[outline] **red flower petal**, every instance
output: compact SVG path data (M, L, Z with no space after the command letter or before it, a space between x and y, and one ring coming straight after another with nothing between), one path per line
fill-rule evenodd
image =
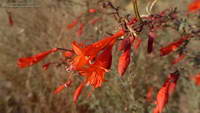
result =
M43 52L33 56L24 58L19 58L17 63L18 67L23 68L30 66L37 63L43 59L48 55L51 53L55 52L59 49L56 48L54 48L48 51Z
M118 72L120 76L123 76L126 70L127 69L130 62L130 48L126 50L121 54L121 55L119 59L118 68Z
M122 40L119 45L118 49L119 51L126 50L128 47L129 49L131 45L129 44L131 44L130 39L130 38L126 38Z
M95 57L97 54L99 52L107 47L108 47L114 44L115 43L117 38L124 35L125 33L125 31L123 30L121 30L117 32L111 36L107 37L106 37L103 39L99 41L89 45L88 46L84 48L85 55L90 56L91 58L91 59Z
M82 92L82 90L84 87L84 83L80 84L79 86L75 91L73 96L73 100L76 105L78 98L79 97L81 92Z
M97 55L96 61L94 65L98 65L99 66L106 69L110 69L112 62L112 46L107 48L98 56Z

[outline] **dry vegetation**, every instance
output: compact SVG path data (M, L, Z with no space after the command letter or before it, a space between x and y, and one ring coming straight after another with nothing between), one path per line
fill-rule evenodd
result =
M26 69L19 69L16 64L17 58L25 56L30 56L36 53L48 50L49 48L58 47L68 48L73 40L83 41L89 43L96 41L107 35L116 31L118 25L111 16L107 15L95 14L95 16L101 16L104 20L94 26L87 25L83 36L77 38L75 34L75 29L68 31L65 26L81 13L86 13L88 8L97 8L102 7L97 4L97 0L43 0L38 2L40 7L30 8L0 8L0 113L150 113L155 104L145 102L145 98L148 87L152 86L155 87L153 96L155 101L156 93L163 83L167 75L175 69L169 65L169 61L174 58L176 54L165 57L158 57L156 58L152 55L146 55L146 39L143 43L138 55L132 55L132 61L124 77L119 77L117 71L117 63L119 52L117 52L117 47L115 46L113 53L115 53L113 60L112 71L106 74L106 79L109 81L104 83L102 87L95 90L90 98L87 98L87 94L88 90L85 90L81 96L77 105L73 104L72 99L72 93L78 84L65 90L56 96L52 93L55 88L66 80L66 72L63 71L63 68L51 67L46 71L42 70L41 64L48 60L53 61L62 54L56 54L49 57L40 63ZM178 83L176 91L170 100L164 112L165 113L200 113L200 87L195 86L194 83L186 78L199 72L200 72L200 49L199 41L192 40L188 50L191 54L184 61L177 65L175 65L185 69L181 71L181 77ZM184 12L190 0L159 0L152 12L155 13L170 7L178 7L178 10ZM158 32L159 41L161 45L179 38L180 35L174 31L169 29L165 29ZM132 13L132 7L131 0L111 0L115 6L119 6L124 10L121 12L125 14ZM148 0L140 0L139 7L141 14L145 14L145 6ZM8 22L8 16L7 12L11 12L14 23L11 27ZM94 16L89 14L80 20L85 23ZM190 23L200 23L198 19L191 17ZM155 50L155 56L159 51L159 46L157 46ZM144 34L139 35L145 38ZM182 18L185 19L184 15Z

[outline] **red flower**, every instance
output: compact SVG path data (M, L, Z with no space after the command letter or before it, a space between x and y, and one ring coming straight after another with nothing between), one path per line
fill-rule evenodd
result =
M161 113L165 106L168 102L169 96L174 92L178 78L179 78L179 73L177 72L172 73L170 74L160 90L159 91L157 95L156 106L153 110L153 113Z
M169 81L170 82L169 89L169 95L170 95L174 92L176 88L177 80L178 80L180 75L179 74L178 72L174 72L176 73L172 73L167 77L169 78L165 81Z
M178 47L179 47L189 38L186 36L184 37L183 37L177 41L171 43L165 47L164 47L160 49L160 55L163 56L168 54L173 51L176 51Z
M167 103L168 103L169 93L168 91L169 89L170 82L165 83L164 85L159 91L157 95L156 106L153 110L153 113L161 113Z
M130 42L131 44L130 39L131 38L126 38L122 40L121 41L118 48L119 51L126 50L128 48L130 48Z
M185 58L185 55L183 54L178 54L178 57L171 62L171 64L177 64L178 63Z
M200 73L198 73L198 74L192 77L191 79L194 80L195 84L198 86L200 86Z
M93 55L97 53L101 50L109 46L114 44L118 37L119 38L121 35L122 37L125 33L125 31L123 30L121 30L117 32L111 36L107 37L106 37L103 39L99 41L87 46L86 49L88 55L89 53L89 56ZM94 51L91 51L92 50Z
M54 92L54 94L58 94L59 93L65 88L70 87L70 86L72 82L72 80L68 80L66 83L61 85L57 88L56 89Z
M138 49L140 46L142 42L143 41L139 38L137 37L136 36L133 44L134 52L136 55L138 50Z
M128 66L130 63L130 51L131 51L130 47L124 51L121 55L119 59L118 68L118 72L120 76L123 76L128 67Z
M77 56L74 57L72 65L72 69L76 70L83 66L83 65L87 64L89 59L87 58L90 58L86 56L84 52L84 49L79 46L81 45L79 45L75 42L72 43L72 48L75 53Z
M153 91L153 87L149 87L146 94L146 100L147 102L151 102L152 101Z
M96 9L89 9L88 12L91 13L96 13L97 12Z
M148 45L147 52L150 53L153 51L153 44L155 37L156 39L156 34L153 32L149 32L148 35Z
M43 52L33 56L24 58L19 58L17 63L18 67L23 68L30 66L37 63L43 59L48 55L51 53L53 53L57 51L59 49L56 48L54 48L48 51Z
M78 20L73 20L72 23L71 23L67 25L67 29L71 29L75 27L78 23Z
M72 67L77 70L78 69L84 66L85 65L86 65L95 58L100 51L113 45L118 37L119 37L125 34L126 33L122 30L118 32L109 37L107 37L104 39L94 43L81 48L80 45L75 42L72 43L72 47L74 51L77 56L74 57Z
M105 74L108 70L109 69L110 69L112 61L112 46L111 46L107 48L99 55L98 55L93 64L92 64L87 68L83 68L79 70L80 74L85 77L86 77L86 84L93 86L95 88L100 87L105 80L104 78Z
M200 0L194 0L193 2L189 4L188 9L190 12L195 11L200 9Z

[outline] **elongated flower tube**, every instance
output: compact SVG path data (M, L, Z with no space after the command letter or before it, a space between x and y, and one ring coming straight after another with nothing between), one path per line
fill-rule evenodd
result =
M118 72L120 76L123 76L127 69L130 63L130 59L131 49L131 45L130 40L131 39L127 38L128 42L127 40L126 46L123 47L124 51L123 52L119 58L118 68Z
M58 49L56 48L54 48L48 51L43 52L30 57L20 58L19 58L17 63L18 67L23 68L30 66L32 66L32 65L37 63L42 60L47 56L52 53L56 52Z
M81 93L83 88L84 88L85 84L83 83L81 83L75 91L73 95L73 100L75 104L76 104L79 97Z
M177 41L173 42L166 46L160 49L160 55L163 56L164 56L172 52L172 51L176 51L178 47L179 47L190 37L187 36L185 36L181 38Z

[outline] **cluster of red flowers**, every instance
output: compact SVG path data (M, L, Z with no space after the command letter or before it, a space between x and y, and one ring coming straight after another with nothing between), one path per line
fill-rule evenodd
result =
M127 36L120 42L118 50L122 52L119 58L118 69L119 76L123 76L126 71L131 60L131 44L136 54L139 47L142 42L141 38L137 37L133 35L126 35L131 32L121 28L119 31L110 36L105 37L101 40L91 44L87 45L75 41L71 43L71 49L55 48L38 54L30 57L23 58L19 58L17 63L20 68L24 68L30 66L37 63L43 59L50 54L60 51L65 51L63 54L64 57L67 58L67 66L66 70L76 72L78 72L81 77L84 77L84 81L78 86L74 93L74 97L73 99L74 103L76 103L80 94L81 94L83 88L88 85L93 87L93 89L96 88L101 87L103 82L105 81L105 74L110 70L112 62L112 49L117 40L122 36ZM179 72L175 72L170 74L165 82L158 92L156 102L155 101L156 106L153 111L155 113L161 113L164 107L167 103L169 98L174 91L176 86L177 81L179 77ZM180 50L183 45L191 38L190 35L183 35L180 39L165 46L160 49L160 56L164 56L169 54L172 52ZM159 27L154 27L152 31L147 34L148 38L148 43L147 52L152 54L154 41L157 36L156 35L154 30ZM72 79L69 79L67 82L59 86L54 92L56 94L62 91L64 88L69 87L72 83ZM185 57L182 51L181 51L177 58L170 63L175 64L186 58ZM158 21L162 16L163 18L164 13L160 13L160 18L154 18L153 16L143 18L148 20L149 24L152 21ZM79 16L76 20L72 21L72 23L67 25L67 29L71 29L79 23L78 19L80 18ZM83 34L84 24L81 23L77 32L77 37ZM189 9L190 11L195 10L199 8L199 0L196 0L195 3L197 3L195 6L191 4ZM151 99L153 89L150 88L147 95L147 101L151 101L152 97ZM192 78L195 82L198 86L200 83L200 77L199 76ZM133 18L126 25L134 25L137 21L137 19ZM48 69L49 65L54 63L48 63L43 65L44 70ZM95 18L90 21L94 24L100 18ZM87 12L92 13L98 12L94 9L91 9Z

